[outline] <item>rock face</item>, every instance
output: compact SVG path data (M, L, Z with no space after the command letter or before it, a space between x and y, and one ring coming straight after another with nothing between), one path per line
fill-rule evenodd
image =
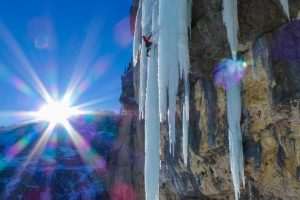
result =
M139 118L138 105L135 97L138 96L138 88L133 84L138 82L138 68L134 68L130 62L128 68L122 76L122 93L120 96L120 102L122 103L124 116L122 119L119 129L118 139L123 142L119 147L119 153L115 155L114 160L118 163L116 169L114 177L114 182L118 182L118 180L123 180L131 184L134 189L136 196L131 200L136 200L145 199L144 184L144 140L143 121L140 121ZM118 167L120 166L126 166L124 167ZM127 198L123 199L127 200Z
M300 23L297 19L300 2L295 0L289 0L291 21L286 18L278 0L238 0L239 22L239 56L245 59L248 64L247 72L242 83L242 108L243 112L241 121L243 140L246 185L241 192L241 199L283 199L299 199L300 193L300 54ZM184 166L181 151L181 106L182 101L180 91L178 95L177 124L177 150L174 156L168 153L167 127L162 123L161 136L161 160L160 199L234 199L229 160L226 109L226 95L223 89L215 85L213 71L220 60L230 56L225 27L222 21L222 0L210 0L210 1L193 1L192 26L190 45L190 57L191 61L190 78L190 115L189 160L188 167ZM133 79L132 87L135 92L130 92L138 103L138 79ZM140 126L136 133L136 139L139 144L144 142L143 132ZM139 185L136 189L141 195L144 191L143 186ZM138 77L138 69L134 69L132 77ZM142 181L140 176L135 180ZM143 123L139 121L134 123Z

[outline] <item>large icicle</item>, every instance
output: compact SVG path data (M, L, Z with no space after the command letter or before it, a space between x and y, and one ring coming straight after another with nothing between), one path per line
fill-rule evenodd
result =
M149 60L148 65L147 90L145 112L145 172L145 180L146 200L158 200L159 182L159 176L160 154L160 131L159 110L158 100L157 67L157 62L156 58L157 54L157 46L153 45L151 54Z
M223 22L224 22L226 27L228 40L230 45L232 56L235 61L236 57L236 56L238 44L238 17L237 4L237 0L223 0Z
M160 119L161 121L165 119L167 110L167 91L169 84L169 69L173 68L177 68L178 62L178 57L172 57L177 54L177 47L174 48L175 45L177 45L177 32L178 32L177 28L176 11L172 8L177 7L176 4L177 0L174 1L174 5L172 0L160 0L159 3L159 14L160 12L159 21L159 27L164 27L159 30L158 60L158 64L159 68L158 67L159 85L159 93L160 115ZM170 19L171 17L175 17L174 20ZM170 5L173 5L171 9Z
M288 0L279 0L283 8L285 14L288 18L289 19L290 19L289 10L289 5Z
M140 79L139 98L139 106L140 118L144 118L145 100L146 90L147 70L147 64L146 49L144 43L142 46L141 56L140 69ZM142 31L142 35L149 36L151 33L152 13L152 9L154 4L154 0L141 0L142 13L141 20Z
M153 35L152 40L152 46L150 56L148 59L148 65L147 88L146 94L145 117L145 182L146 200L159 200L159 177L160 155L160 129L159 110L158 87L158 62L157 57L158 51L157 42L158 38L157 35ZM157 4L156 2L153 8L152 30L153 34L157 30L158 12Z
M229 128L228 129L229 139L230 161L231 170L236 200L239 199L240 193L240 179L242 179L243 185L245 185L244 176L244 162L243 158L242 137L240 124L241 110L241 105L240 88L239 84L231 84L232 77L228 77L227 82L227 87L226 91L227 99L227 115Z
M221 62L215 72L215 77L216 83L226 88L227 106L228 133L229 141L230 164L235 196L236 200L238 200L240 193L240 181L241 179L243 184L245 187L244 174L244 162L243 157L242 136L240 124L241 114L241 104L240 87L240 83L242 79L246 72L247 64L242 61L238 61L231 59L226 59Z
M244 177L244 171L242 143L241 127L240 126L241 109L240 88L239 83L234 83L235 79L231 76L236 73L240 66L240 62L238 62L236 58L237 54L238 40L238 21L237 0L223 0L223 20L226 27L228 40L229 42L233 60L227 63L228 64L225 76L227 101L227 115L229 127L228 130L229 138L230 160L231 170L234 188L235 194L235 198L238 199L240 194L240 179L242 179L243 185L245 184Z
M179 0L160 0L159 3L159 25L160 29L159 36L158 57L159 75L159 92L160 114L160 118L161 120L165 119L166 112L167 108L167 95L168 93L169 107L168 113L169 129L169 138L170 148L174 150L175 138L175 121L176 101L178 85L179 81L178 54L178 22L179 18L178 11ZM169 6L172 5L172 8Z
M179 0L179 27L178 25L179 31L178 29L179 34L178 47L180 74L180 76L184 83L185 94L184 95L183 109L182 124L182 129L183 135L182 144L183 156L185 165L187 165L188 151L188 137L189 109L189 85L188 78L190 62L189 58L188 39L189 32L190 28L190 24L191 4L192 4L190 0Z

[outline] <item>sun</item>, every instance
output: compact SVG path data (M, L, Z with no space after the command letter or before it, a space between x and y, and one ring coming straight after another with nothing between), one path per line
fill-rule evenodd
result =
M79 110L76 109L69 106L68 103L64 102L57 102L53 101L53 102L44 105L40 108L38 112L38 116L41 120L46 121L50 123L57 124L63 124L71 117L79 114Z

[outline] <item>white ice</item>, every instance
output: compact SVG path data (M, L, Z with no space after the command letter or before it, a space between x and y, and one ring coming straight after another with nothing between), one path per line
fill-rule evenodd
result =
M159 170L160 148L160 122L164 120L168 117L169 129L169 138L170 150L175 153L176 109L177 95L179 82L180 78L184 84L184 95L182 120L183 138L183 147L184 163L187 164L188 150L189 98L189 82L188 78L190 63L189 56L188 41L191 19L191 10L192 0L141 0L137 16L137 20L141 20L142 23L136 22L135 37L142 37L143 35L147 37L152 33L152 41L151 49L149 53L150 57L146 57L146 49L144 43L141 43L141 38L134 38L134 45L133 56L138 56L141 45L140 64L140 78L139 105L140 117L145 119L145 187L147 200L154 200L158 199L159 193ZM142 31L139 33L139 27Z
M240 180L242 180L243 185L245 185L244 172L243 148L242 145L242 136L240 124L241 114L241 104L240 87L239 83L236 83L231 76L226 76L226 86L227 108L228 131L229 139L230 162L232 177L234 188L235 196L236 200L239 199L240 193ZM236 62L235 65L241 64L241 62ZM233 70L237 70L237 67L233 69Z
M147 70L147 64L146 49L144 43L142 43L141 53L140 72L140 78L139 99L139 104L140 118L144 118L145 100L146 90ZM154 0L143 0L139 3L141 3L142 13L141 19L142 35L146 36L147 37L151 34L152 18L152 9L154 4Z
M185 1L179 0L179 24L178 29L179 27L178 34L179 32L178 45L179 64L180 72L180 77L183 81L184 85L184 100L183 104L182 125L182 133L183 131L182 146L183 156L185 165L187 165L188 153L188 142L189 120L189 83L188 79L190 63L189 55L189 51L188 44L190 27L191 19L191 9L192 1L189 0Z
M279 0L283 8L285 14L288 18L289 19L290 19L289 10L289 5L288 0Z
M158 52L157 42L157 38L155 35L152 39L152 44L150 56L148 59L148 68L146 97L145 108L145 182L146 200L159 200L159 179L160 157L160 129L159 110L158 87L158 60L157 56ZM158 12L157 3L155 3L152 10L152 32L156 31L158 27Z
M223 0L223 21L225 24L227 32L227 35L230 46L231 51L233 59L235 60L236 58L237 49L238 45L238 17L237 4L237 0Z
M179 0L160 0L159 3L159 33L158 56L159 90L160 112L160 116L161 120L165 119L167 108L167 95L168 97L168 106L169 138L170 150L174 150L175 140L175 132L176 128L175 123L176 99L179 80L178 53L178 36L179 32L178 25L179 18L178 11ZM174 5L171 8L170 5Z

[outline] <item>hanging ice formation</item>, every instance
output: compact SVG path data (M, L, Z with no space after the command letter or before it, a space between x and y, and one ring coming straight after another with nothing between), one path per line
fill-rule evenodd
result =
M159 2L159 26L165 28L161 28L159 34L158 57L159 94L160 112L160 120L163 121L168 113L169 131L169 139L170 149L174 154L175 140L175 131L176 127L175 123L176 101L179 78L183 80L185 90L185 94L183 108L182 124L183 130L183 152L185 165L187 162L187 157L188 129L189 107L189 89L188 74L190 62L189 59L188 40L188 36L190 24L190 20L191 0L167 0ZM172 10L168 8L170 4L175 5Z
M247 66L246 62L240 61L235 61L232 59L224 59L218 66L215 72L215 79L216 83L222 86L226 89L227 105L228 134L229 138L229 142L230 164L231 170L234 189L235 194L235 198L238 199L240 191L240 180L242 180L244 186L245 185L244 176L244 162L243 157L242 136L240 124L241 112L240 83L246 72L246 68Z
M168 117L169 127L169 137L170 149L174 154L175 140L175 119L177 91L180 78L184 84L185 91L184 95L182 123L183 135L183 147L184 163L187 164L188 150L188 131L189 109L189 87L188 74L190 65L188 43L188 36L191 19L190 12L192 0L141 0L137 14L135 26L135 34L133 52L134 64L136 64L139 56L139 49L141 46L140 61L140 72L139 105L140 117L145 119L145 181L146 199L151 200L158 199L159 179L160 122L164 120ZM148 36L152 33L152 43L150 53L150 57L146 57L146 50L145 46L141 41L141 35Z
M145 109L145 173L146 200L158 200L159 188L159 178L160 156L160 129L159 110L158 87L158 62L157 58L158 50L158 39L156 35L153 35L152 40L151 53L148 59L148 68L146 96ZM154 1L152 12L152 33L156 32L158 27L157 25L158 21L158 5L156 1Z
M232 55L233 59L236 60L236 56L238 44L238 35L237 37L238 31L238 19L237 4L237 0L223 0L223 22L224 22L226 27L228 40L229 42Z
M179 63L181 79L183 79L184 84L185 88L183 107L182 126L183 137L182 142L183 156L185 165L187 166L188 152L188 134L189 112L189 81L188 77L190 62L189 58L188 39L188 35L191 28L190 29L191 21L191 16L192 0L187 0L187 2L185 1L179 0L179 41L178 43L179 47L178 46L179 52Z
M139 101L139 106L140 118L144 118L145 104L146 89L147 71L147 63L146 50L145 45L141 45L141 51L140 72ZM138 33L137 36L138 38L140 35L140 38L134 40L141 40L141 36L143 35L147 36L151 34L152 18L152 11L154 0L144 0L139 6L141 9L141 34ZM139 55L135 55L132 57L134 57Z
M160 117L161 121L165 119L167 111L168 112L169 134L169 138L170 149L174 154L175 136L175 120L176 102L177 90L179 82L179 70L178 66L179 60L178 55L178 37L179 25L178 27L179 15L178 17L179 10L178 6L179 0L164 0L159 2L159 26L164 28L160 29L159 35L158 58L158 64L159 68L158 72L159 80L159 93L160 113ZM174 5L171 10L170 5Z
M231 76L237 71L239 67L239 63L236 58L238 43L238 19L237 4L237 0L223 0L223 20L225 24L227 32L227 35L231 50L232 54L232 59L231 64L227 65L228 70L226 70L225 78L225 82L227 101L227 118L229 127L228 128L229 141L230 161L231 171L234 189L236 199L239 199L240 191L240 180L242 180L244 186L245 185L244 176L244 165L242 143L242 136L240 124L241 110L241 105L240 88L239 83L233 82L234 78Z
M236 199L239 199L240 193L240 181L241 179L245 187L244 172L244 161L243 157L242 136L240 124L241 110L240 83L232 84L232 78L228 77L226 81L227 110L228 128L229 141L230 163L232 176L234 188L235 196ZM233 64L237 66L237 63Z
M289 19L290 19L289 12L289 5L288 0L279 0L283 8L285 14L288 18Z

